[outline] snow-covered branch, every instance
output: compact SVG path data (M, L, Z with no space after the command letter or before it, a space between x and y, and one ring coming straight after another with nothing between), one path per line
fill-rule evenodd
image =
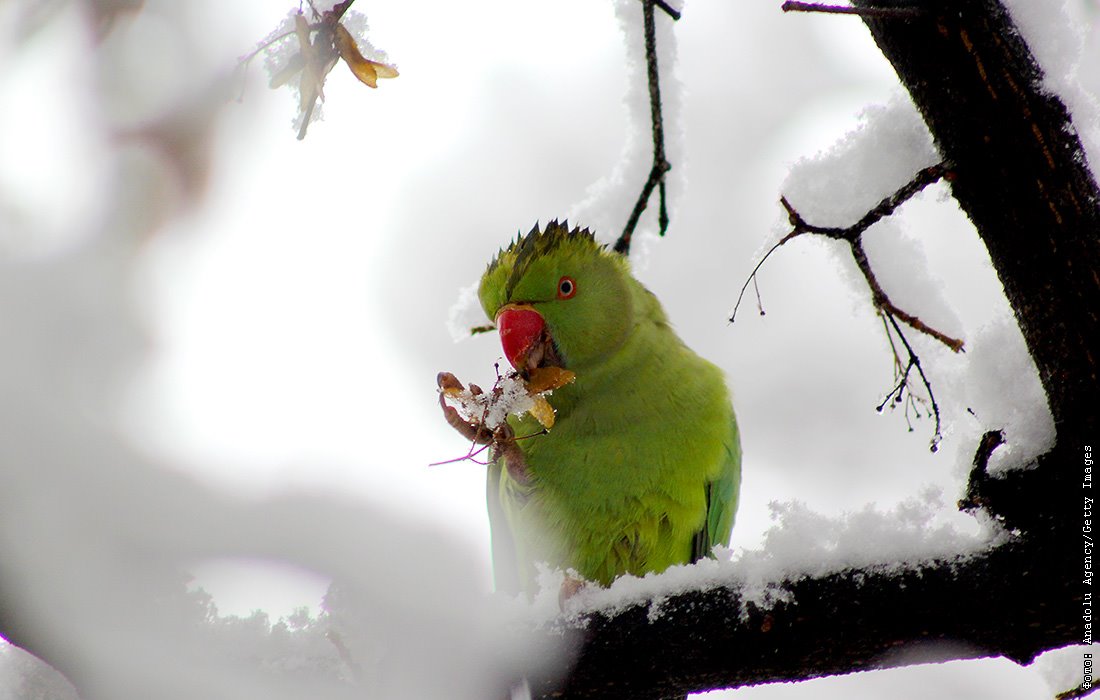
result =
M982 498L1011 514L1011 524L1029 526L1027 534L1007 537L984 550L959 556L883 561L809 575L792 574L766 586L773 594L761 598L761 582L738 574L734 565L724 582L702 576L699 588L647 599L626 607L611 605L576 618L565 618L542 633L549 639L565 636L566 646L578 651L572 672L565 680L547 677L534 681L535 697L605 698L664 697L711 688L747 686L957 659L1002 656L1025 665L1044 651L1080 642L1079 582L1069 570L1065 535L1069 510L1062 506L1076 485L1068 482L1057 451L1045 456L1037 469L1012 471ZM805 562L829 561L829 551L808 552ZM1044 513L1043 519L1016 517L1022 512ZM891 534L905 541L905 533ZM889 527L880 519L878 529Z

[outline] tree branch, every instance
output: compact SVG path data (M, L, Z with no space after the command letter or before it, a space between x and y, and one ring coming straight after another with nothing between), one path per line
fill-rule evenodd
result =
M887 18L908 18L918 16L925 10L915 7L886 7L882 8L872 7L865 8L846 6L827 5L817 3L801 2L794 0L788 0L781 5L782 11L812 12L828 14L840 14L857 15L866 17Z
M958 509L965 511L973 511L981 508L986 505L983 498L984 487L989 477L987 470L988 462L994 450L1004 443L1004 433L999 430L990 430L985 433L981 439L973 461L973 466L968 479L967 491L965 497L958 502Z
M681 17L681 13L663 0L654 0L654 4L675 20L679 20Z
M920 417L917 402L924 403L923 398L916 398L909 384L910 371L916 368L927 395L927 402L935 423L930 449L935 453L942 439L942 424L940 412L931 384L920 363L919 359L896 320L901 321L910 327L935 339L955 352L962 352L963 341L944 334L894 304L878 281L862 245L862 234L880 220L893 214L896 209L930 184L942 178L950 179L950 171L944 162L920 170L910 181L890 195L884 198L852 225L847 227L824 227L808 223L783 195L779 201L787 213L792 230L767 252L754 268L742 288L730 319L732 323L749 282L754 281L762 264L775 250L797 236L810 233L848 242L854 260L870 289L874 306L883 318L887 339L894 353L898 382L876 409L881 412L885 406L904 402L907 423L911 409ZM895 334L908 354L906 361L902 362L891 334Z
M648 87L649 91L654 159L650 172L622 233L615 243L613 249L620 254L628 255L634 231L643 212L646 208L654 189L659 188L659 233L663 236L669 223L665 196L664 175L671 167L665 156L663 125L656 46L654 0L643 0L643 18L647 63Z
M1065 566L1036 540L1024 538L969 558L914 563L884 562L883 566L784 581L787 598L768 609L745 601L749 594L744 585L733 580L723 587L684 593L659 602L659 613L652 616L649 605L638 605L613 616L594 612L579 622L563 622L547 635L562 635L573 649L583 649L568 679L530 678L534 698L598 698L663 697L706 689L803 680L822 676L958 659L1002 656L1026 664L1042 651L1079 641L1070 578L1061 576Z
M942 178L950 178L950 172L945 162L920 170L908 183L880 201L854 224L847 227L825 227L809 224L783 195L779 201L786 211L793 230L777 243L754 268L743 286L730 319L732 323L747 285L756 275L763 262L780 246L800 235L808 233L822 235L849 243L856 263L872 291L872 298L876 308L900 319L915 330L935 338L956 353L963 349L963 341L947 335L929 326L917 317L906 312L892 302L877 280L862 247L861 236L868 228L882 219L893 214L896 209L926 187Z
M906 421L910 408L916 409L914 395L909 385L909 376L912 369L916 368L927 394L931 412L935 422L933 436L930 443L930 451L936 452L942 439L942 428L940 411L931 384L920 363L919 357L912 348L893 315L885 310L881 310L888 340L894 353L895 364L898 368L898 382L896 386L876 408L879 412L893 399L895 405L904 399L906 403ZM907 360L903 368L895 345L890 334L891 328L907 352ZM909 430L913 431L913 426L909 422Z

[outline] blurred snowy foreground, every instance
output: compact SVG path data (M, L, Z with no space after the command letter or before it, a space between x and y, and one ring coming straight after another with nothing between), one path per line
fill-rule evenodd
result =
M0 284L0 315L4 320L4 362L0 362L3 438L0 449L0 618L13 636L59 664L87 698L205 698L362 697L360 683L387 697L488 697L497 678L509 676L533 651L510 637L502 614L482 592L479 559L445 534L414 525L381 507L324 496L295 495L255 502L220 496L130 450L103 407L115 405L120 384L143 347L127 295L129 255L108 237L99 237L72 254L31 264L5 265ZM319 573L336 581L320 621L302 616L271 626L265 618L219 618L206 595L186 588L188 564L220 556L279 562ZM0 649L0 697L70 697L49 691L60 683L13 647Z

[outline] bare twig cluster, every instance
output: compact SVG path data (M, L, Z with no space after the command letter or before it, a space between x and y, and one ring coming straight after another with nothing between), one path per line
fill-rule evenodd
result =
M643 0L643 18L653 143L653 165L636 203L620 236L614 245L614 251L628 256L633 233L643 212L647 206L654 189L658 189L659 203L659 234L664 235L669 223L666 202L664 176L671 167L665 156L663 124L656 45L655 22L655 7L659 7L675 20L680 18L680 13L661 0Z
M870 288L873 304L883 320L885 332L894 356L896 384L877 407L880 412L887 406L903 405L908 427L913 430L910 415L920 418L922 405L927 405L926 412L935 418L935 429L930 448L935 452L941 439L941 422L939 409L929 381L921 366L919 358L908 341L899 322L935 339L955 352L963 351L963 341L945 334L930 326L917 317L894 304L879 283L863 247L862 235L871 226L891 214L902 204L929 185L949 175L950 171L945 162L920 170L913 179L898 190L882 200L855 223L847 227L826 227L809 224L784 196L779 200L787 213L792 230L770 249L755 266L742 288L729 321L733 321L750 282L755 283L758 270L773 252L792 239L807 233L821 235L848 243L855 262ZM920 378L928 400L913 393L910 381L914 369Z
M342 59L359 82L376 89L378 79L398 77L396 67L364 58L354 38L341 21L355 0L343 0L324 12L318 11L311 0L307 0L314 22L310 24L301 8L294 17L294 27L262 42L256 49L239 60L238 69L242 73L256 56L282 41L295 36L299 43L299 51L277 72L272 76L269 85L273 90L296 80L299 90L300 124L297 139L304 139L319 100L324 103L324 85L328 75L338 62Z

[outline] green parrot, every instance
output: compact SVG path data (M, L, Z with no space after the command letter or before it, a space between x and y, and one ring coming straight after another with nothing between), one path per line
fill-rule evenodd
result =
M741 454L739 432L722 371L682 344L656 297L632 276L627 258L597 243L590 232L553 221L540 231L538 225L497 254L488 266L478 286L481 305L498 330L506 358L523 379L545 367L560 367L574 374L576 379L553 390L549 400L556 416L548 431L530 414L509 417L503 442L498 431L488 472L487 497L491 525L494 575L498 591L536 593L536 562L544 562L605 586L622 574L642 575L702 559L718 544L728 544L738 500ZM491 442L485 429L461 419L444 404L449 423L483 444Z

